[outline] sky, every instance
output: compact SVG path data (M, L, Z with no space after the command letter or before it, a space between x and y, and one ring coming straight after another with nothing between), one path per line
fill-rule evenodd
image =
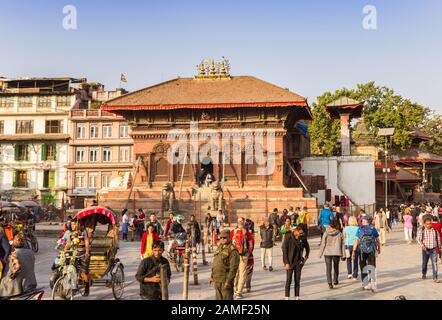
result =
M128 81L124 86L127 90L135 90L180 76L191 77L196 74L196 65L203 59L221 60L222 55L230 60L232 75L251 75L291 90L307 98L311 104L322 93L371 81L393 88L397 93L442 113L442 1L438 0L249 0L202 1L196 0L121 1L99 0L0 0L0 76L9 77L86 77L89 81L104 83L109 90L119 87L120 74L124 73ZM64 15L63 8L67 5L74 5L77 15L77 30L66 30L63 26ZM369 4L376 8L376 30L368 30L363 27L363 21L367 16L362 9Z

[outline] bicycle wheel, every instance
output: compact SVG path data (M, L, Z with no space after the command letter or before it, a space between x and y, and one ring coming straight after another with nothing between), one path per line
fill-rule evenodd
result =
M64 288L64 284L66 283L65 277L67 276L63 275L60 277L59 277L55 283L53 288L52 291L51 299L54 300L63 299L61 300L66 300L67 297L69 293L69 292L66 291L73 291L71 290L67 290Z
M30 246L33 252L36 253L38 252L39 248L39 246L37 238L33 235L31 235L30 238Z
M124 290L125 284L125 279L123 266L120 264L115 272L112 276L112 287L113 295L116 300L120 300L122 298Z

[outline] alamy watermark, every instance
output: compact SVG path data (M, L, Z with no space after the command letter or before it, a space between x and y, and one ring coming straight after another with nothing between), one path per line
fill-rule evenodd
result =
M77 22L77 10L75 6L73 5L67 5L63 7L63 12L62 10L64 17L62 23L64 29L67 30L77 30L78 27Z
M171 144L167 152L167 158L170 164L191 164L195 165L201 163L206 165L210 163L217 164L256 164L257 168L256 175L272 175L275 169L275 141L276 131L272 129L261 130L259 129L224 129L220 130L208 129L199 130L198 122L191 122L189 132L182 129L174 129L169 131L167 138L167 142ZM241 158L244 153L244 162Z
M365 6L364 6L362 11L365 16L364 17L362 21L362 27L366 30L377 30L377 8L373 5L367 5Z

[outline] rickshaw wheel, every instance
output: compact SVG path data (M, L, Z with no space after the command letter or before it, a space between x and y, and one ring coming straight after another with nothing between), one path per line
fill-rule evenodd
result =
M57 300L57 297L61 298L65 300L66 300L67 296L64 293L63 282L64 284L64 276L62 276L58 278L53 287L52 292L51 299L53 300ZM72 290L69 291L72 292Z
M39 246L37 238L33 235L31 235L30 238L30 246L33 252L36 253L38 252L39 248Z
M120 300L122 298L124 290L125 282L125 278L124 273L123 266L120 264L115 272L112 276L112 287L113 295L116 300Z

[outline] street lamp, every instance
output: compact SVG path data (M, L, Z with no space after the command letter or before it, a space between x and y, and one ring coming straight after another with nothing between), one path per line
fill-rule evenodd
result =
M388 166L388 150L387 137L390 137L394 135L395 128L380 128L378 131L378 136L384 136L385 138L384 150L385 160L385 167L383 168L383 172L385 175L385 210L387 210L388 204L388 174L391 170Z

